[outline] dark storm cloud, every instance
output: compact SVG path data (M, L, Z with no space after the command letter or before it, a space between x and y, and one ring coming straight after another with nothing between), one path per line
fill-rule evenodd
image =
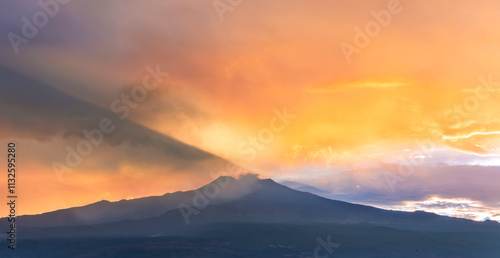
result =
M41 140L47 140L53 137L64 137L77 136L83 138L82 132L83 128L88 131L99 128L99 121L104 118L110 118L116 127L116 131L105 135L104 144L115 146L127 142L131 147L144 146L151 151L163 153L166 159L199 160L215 158L214 155L185 144L170 137L163 135L127 119L121 120L118 114L80 100L56 90L41 82L4 67L0 67L0 79L2 83L0 87L0 121L3 137L35 138Z

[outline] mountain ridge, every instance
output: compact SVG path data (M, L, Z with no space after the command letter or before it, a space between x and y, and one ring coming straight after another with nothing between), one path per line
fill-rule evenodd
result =
M277 224L299 224L322 223L340 225L355 225L362 224L386 227L402 230L449 232L467 232L471 231L490 232L500 232L500 224L496 222L478 222L464 219L448 217L426 212L406 212L385 210L369 206L329 199L306 192L298 191L277 183L271 179L263 179L249 178L237 180L231 177L220 177L207 185L191 191L171 193L167 197L182 195L181 199L170 200L171 205L167 211L155 216L148 214L148 218L138 218L118 219L108 222L94 222L93 224L81 225L47 226L46 224L32 225L27 225L20 218L18 224L25 225L21 235L28 238L45 237L82 237L99 236L104 237L163 236L193 234L202 226L219 223L254 223ZM202 199L200 194L209 193L207 189L215 189L219 187L220 196L205 196L208 203L196 206L194 199ZM239 198L224 199L228 193L234 197L237 192ZM99 204L105 206L114 204L100 201Z

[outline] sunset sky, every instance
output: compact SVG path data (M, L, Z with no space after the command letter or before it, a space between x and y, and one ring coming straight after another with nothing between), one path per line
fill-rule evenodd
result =
M0 125L1 153L5 158L7 142L14 140L18 146L18 171L19 213L32 214L92 203L103 199L114 201L197 188L213 180L218 171L237 177L242 170L224 171L228 161L243 167L246 171L280 182L294 182L318 188L325 197L399 210L423 210L479 220L488 218L500 221L500 29L500 2L492 0L478 1L415 1L369 0L363 1L247 0L229 6L230 1L194 0L148 1L88 0L59 4L58 9L33 37L18 45L17 54L11 42L12 33L23 37L24 16L29 20L44 9L34 1L9 1L0 12ZM66 165L66 154L86 138L83 132L100 128L100 121L108 117L115 128L69 172L58 172L54 164ZM121 96L143 89L144 99L127 106ZM364 44L359 46L359 32L368 29ZM388 13L387 24L380 24L380 15ZM349 54L344 53L346 44L358 50ZM159 85L153 89L144 89L145 82ZM7 215L7 207L3 205L0 211ZM2 188L6 190L6 180L2 180Z

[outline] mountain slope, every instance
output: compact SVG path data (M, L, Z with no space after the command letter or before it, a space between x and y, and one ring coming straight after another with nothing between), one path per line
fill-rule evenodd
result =
M300 192L278 184L271 180L259 180L257 190L235 201L218 205L212 205L203 210L200 215L192 216L192 223L202 223L225 222L230 221L268 223L313 222L347 224L369 223L371 224L396 228L428 231L500 231L500 224L492 221L479 222L463 219L448 217L422 211L412 212L389 211L368 206L327 199L305 192ZM173 210L163 216L167 217L172 216Z
M384 210L372 207L327 199L309 193L297 191L281 185L267 179L254 182L249 189L250 193L231 201L221 201L217 204L215 200L205 207L196 207L177 209L173 209L160 216L145 219L124 221L87 226L52 228L24 228L23 236L35 237L77 237L88 236L125 237L184 235L197 234L200 226L218 223L252 223L285 224L323 223L334 224L360 224L381 226L399 229L425 231L458 232L500 232L500 224L495 222L477 222L464 219L452 218L424 212L404 212ZM236 189L240 186L237 181L233 181L230 188Z
M218 195L210 200L210 204L217 204L234 200L251 192L255 181L250 177L246 177L239 180L226 176L221 176L212 182L198 189L190 191L170 193L160 196L154 196L129 200L123 200L116 202L102 201L81 207L77 207L55 211L37 215L31 215L19 216L17 219L18 223L28 227L54 227L69 226L88 225L127 220L134 220L154 217L161 215L170 210L177 209L180 204L192 205L194 198L198 195L203 195L207 192L214 191L211 189L220 189ZM6 218L0 219L0 225L7 223Z

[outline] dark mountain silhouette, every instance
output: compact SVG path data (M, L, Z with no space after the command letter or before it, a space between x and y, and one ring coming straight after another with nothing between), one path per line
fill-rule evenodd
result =
M500 224L496 222L479 222L463 219L448 217L420 211L416 212L404 212L384 210L368 206L327 199L305 192L298 191L279 184L270 179L252 179L244 178L237 180L231 177L221 177L211 183L196 190L134 200L115 202L99 202L91 205L48 213L40 215L19 217L18 224L23 225L24 237L75 237L88 236L127 237L163 236L185 234L196 234L200 226L217 223L245 223L290 224L319 223L381 226L407 230L453 232L479 231L484 232L500 232ZM87 218L85 225L79 226L72 225L76 218ZM60 220L58 228L50 225L53 220ZM100 223L104 219L112 222Z
M235 200L253 191L252 187L255 187L255 179L250 176L237 180L232 177L223 176L200 188L191 191L170 193L165 194L161 196L154 196L129 200L122 200L117 202L101 201L86 206L64 209L37 215L18 216L17 221L25 227L54 227L69 226L88 225L127 220L134 220L155 217L163 214L170 210L177 209L180 203L191 204L196 193L202 193L211 189L220 189L217 195L210 200L210 204L217 204L230 201ZM6 218L2 218L0 222L2 224L6 223Z
M237 180L230 177L221 177L207 185L193 191L179 192L127 201L111 202L99 202L86 206L62 210L34 216L22 216L18 218L16 230L20 248L16 252L17 257L161 257L407 257L497 257L500 252L500 224L492 221L480 222L448 217L425 212L398 212L323 198L307 192L298 191L279 184L270 179L261 180L250 174ZM10 255L5 247L0 250L0 256Z

